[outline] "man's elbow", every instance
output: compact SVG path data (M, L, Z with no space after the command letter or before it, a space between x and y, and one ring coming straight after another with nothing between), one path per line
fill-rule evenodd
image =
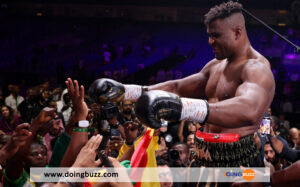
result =
M244 124L249 125L257 123L257 120L258 122L262 114L257 110L258 109L254 107L250 107L249 105L245 107L242 108L248 108L244 111L240 111L241 113L241 120L243 123Z
M255 111L249 111L248 113L247 111L243 118L244 124L251 125L249 124L254 124L258 122L260 118L261 114L259 112Z

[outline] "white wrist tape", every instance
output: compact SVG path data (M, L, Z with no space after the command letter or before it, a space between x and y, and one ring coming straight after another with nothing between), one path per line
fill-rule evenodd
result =
M137 100L142 94L142 86L138 85L124 85L125 89L125 95L124 100Z
M199 99L181 98L182 106L181 118L179 119L182 120L193 121L203 123L206 119L207 116L209 112L208 110L208 106L207 101Z

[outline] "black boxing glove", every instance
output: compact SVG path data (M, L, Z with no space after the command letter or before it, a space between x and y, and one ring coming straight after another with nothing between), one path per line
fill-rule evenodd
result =
M197 99L181 98L177 95L172 93L159 90L152 90L154 91L149 91L142 95L137 101L135 108L136 114L140 121L146 125L152 128L156 129L161 127L161 119L169 121L178 121L182 120L195 121L203 123L207 120L209 112L209 106L206 100Z
M112 80L113 79L101 78L103 79L98 79L93 82L89 89L89 94L96 102L100 103L104 103L108 101L113 102L119 102L123 100L123 99L128 100L135 100L139 98L142 94L144 92L148 90L148 88L143 86L137 85L125 85L116 81Z
M152 90L154 91L149 91L144 94L137 100L135 108L136 114L140 121L151 127L156 129L161 127L161 119L163 119L169 121L176 121L180 120L181 115L182 107L181 99L175 94L159 90Z
M98 79L93 82L88 91L89 95L97 102L100 103L104 103L108 101L115 102L120 102L124 97L125 89L124 85L118 82L111 79L101 78L103 79Z

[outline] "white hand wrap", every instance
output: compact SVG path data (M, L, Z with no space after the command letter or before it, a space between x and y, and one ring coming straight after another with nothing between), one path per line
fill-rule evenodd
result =
M181 118L179 119L182 120L193 121L202 123L205 122L207 117L209 113L209 110L207 101L199 99L181 98L182 106Z
M124 85L125 89L125 95L124 100L137 100L142 94L142 86L138 85Z

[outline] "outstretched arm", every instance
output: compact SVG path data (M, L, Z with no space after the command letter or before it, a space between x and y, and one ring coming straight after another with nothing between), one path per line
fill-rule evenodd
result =
M192 75L182 79L177 80L173 80L157 84L149 87L149 90L162 90L174 93L182 97L196 98L203 97L205 94L205 89L208 78L203 72L198 72L200 73L194 74Z
M208 62L205 66L200 72L187 77L182 79L174 80L169 81L149 86L149 90L163 90L165 91L174 93L180 96L180 97L197 98L205 96L205 89L209 76L209 71L214 64L217 63L215 60L211 60L213 61Z
M111 79L101 78L103 79L98 79L93 82L89 89L89 94L96 102L100 103L104 103L108 101L115 102L119 102L124 99L127 100L137 100L141 96L144 91L141 85L137 85L133 84L129 85L120 83ZM209 71L213 65L219 62L215 59L206 64L206 65L200 72L182 79L169 81L153 85L148 87L148 90L161 90L171 92L176 94L182 97L197 98L205 95L205 89L209 76Z
M230 128L248 125L253 124L260 120L271 103L273 99L275 90L275 84L274 79L269 67L259 62L248 62L242 73L242 79L243 83L238 87L236 92L235 97L220 102L214 103L209 104L209 108L210 112L207 122L220 126Z

